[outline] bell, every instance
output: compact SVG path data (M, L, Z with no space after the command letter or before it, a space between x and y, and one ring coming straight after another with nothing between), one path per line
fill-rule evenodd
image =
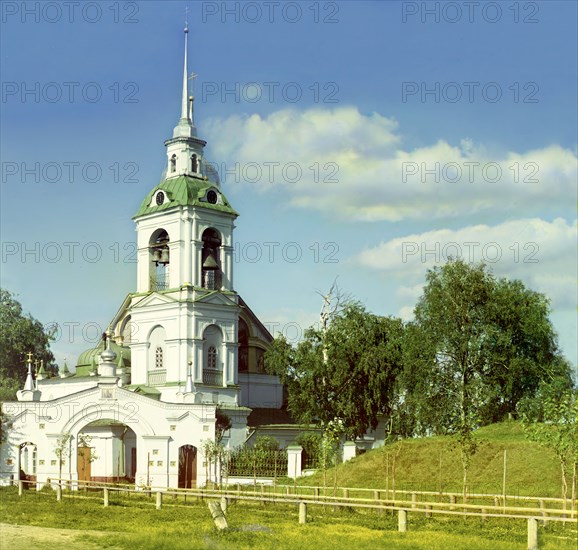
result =
M164 265L168 264L169 262L169 251L168 247L166 247L162 249L161 256L159 262L160 263Z
M153 255L153 260L158 266L158 264L161 260L161 250L157 248L157 249L154 250Z

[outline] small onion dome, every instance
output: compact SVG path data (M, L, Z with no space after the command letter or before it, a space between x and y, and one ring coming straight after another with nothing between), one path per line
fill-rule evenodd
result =
M114 363L117 357L117 354L113 351L112 350L107 348L103 351L100 354L102 362L104 362L108 363L112 362Z
M104 343L101 341L96 347L85 351L79 356L76 367L76 378L86 376L88 376L93 369L97 371L98 360L104 350ZM111 340L109 344L110 348L116 355L119 361L122 357L125 367L130 368L131 364L131 355L130 348L118 345L118 344Z

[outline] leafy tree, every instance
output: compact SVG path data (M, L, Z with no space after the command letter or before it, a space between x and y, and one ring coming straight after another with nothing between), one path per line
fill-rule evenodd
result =
M47 373L56 375L58 368L54 363L54 357L49 348L49 344L51 336L45 332L43 325L29 314L25 315L21 305L9 291L0 288L0 400L9 400L15 398L15 392L22 387L25 380L27 371L25 365L26 353L31 352L35 360L43 361Z
M561 391L559 385L555 384L543 384L540 389L539 399L526 399L521 401L518 406L524 432L527 438L552 451L558 460L561 468L562 496L565 505L568 491L568 477L572 475L572 499L575 500L576 490L576 471L578 447L577 419L578 413L578 394L574 388L566 388Z
M265 453L272 452L280 450L280 445L278 440L271 436L265 435L261 435L257 437L253 446L253 450L260 453Z
M567 361L560 355L557 344L557 336L549 319L550 309L549 300L542 294L526 288L521 281L501 279L493 282L493 287L490 301L487 305L487 340L485 344L492 357L485 372L485 381L489 389L488 398L481 412L482 423L491 423L504 419L509 414L515 414L517 403L526 396L535 395L543 381L550 381L557 379L559 384L568 388L572 386L571 370Z
M415 413L417 420L414 428L417 433L454 433L460 449L463 472L464 497L467 490L467 476L471 460L479 445L472 432L477 426L500 419L507 412L515 412L516 405L522 397L535 395L542 380L551 378L570 380L569 372L557 349L556 336L548 317L549 303L543 295L527 289L518 281L496 280L483 264L469 265L460 260L450 260L447 264L428 270L423 294L415 307L415 322L408 327L404 349L406 369L403 375L403 405Z
M323 429L338 421L343 427L343 434L351 438L359 437L369 429L377 426L379 416L389 413L396 377L402 366L402 344L403 324L399 319L382 317L369 313L358 303L348 303L334 315L330 322L318 328L311 327L305 331L304 338L296 347L291 346L282 335L278 336L266 354L265 361L268 372L277 374L288 389L288 407L295 418L302 423L320 423Z
M216 412L215 434L216 442L220 444L225 433L227 431L232 427L232 423L230 417L225 414L218 409Z
M70 457L70 441L72 437L70 433L63 433L57 440L54 447L54 453L57 457L59 469L59 484L61 483L62 475L62 468L66 461L66 459Z

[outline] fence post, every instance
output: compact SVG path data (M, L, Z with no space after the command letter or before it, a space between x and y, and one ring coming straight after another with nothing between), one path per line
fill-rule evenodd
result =
M432 515L431 511L432 509L431 505L426 505L426 508L425 517L431 517Z
M487 518L487 510L486 508L482 508L481 512L482 514L482 521L485 522Z
M61 502L62 500L62 488L60 484L59 484L56 489L56 498L57 502Z
M404 532L404 534L407 530L407 511L405 510L400 509L399 511L398 509L398 531L400 532Z
M536 518L528 518L528 550L538 550L538 522Z
M219 502L209 501L208 503L208 507L210 511L216 527L220 530L228 529L228 523Z
M156 493L156 508L157 510L161 510L162 508L162 492L158 491Z
M225 497L221 497L221 507L223 511L223 514L227 515L228 505L228 499Z
M412 494L412 508L414 508L414 510L417 506L417 495L414 491Z
M343 490L343 497L344 499L348 499L349 497L349 489L345 488Z
M307 520L307 504L304 502L300 502L299 505L299 524L306 524Z
M542 512L541 514L543 519L542 520L542 525L545 526L546 524L546 518L545 505L544 500L539 500L540 510L541 508Z
M288 465L288 477L294 479L302 475L302 454L303 448L298 445L290 445L287 447Z
M450 495L449 497L449 501L451 505L454 505L456 503L456 499L455 495ZM450 506L450 510L455 510L455 506Z
M109 505L109 489L105 487L103 490L103 499L104 507L110 506Z
M23 490L24 484L22 480L21 479L18 483L18 495L19 497L23 496Z
M342 462L346 462L356 457L356 446L354 442L352 441L346 441L343 445L343 457Z

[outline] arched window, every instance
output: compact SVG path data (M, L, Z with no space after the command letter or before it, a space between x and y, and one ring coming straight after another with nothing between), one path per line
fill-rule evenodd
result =
M157 325L150 333L147 339L147 386L154 386L163 385L166 381L166 373L165 356L170 357L166 348L166 333L164 327Z
M192 172L197 173L198 171L198 162L197 155L195 154L193 154L191 158L191 166Z
M223 358L218 356L223 342L223 335L221 330L218 326L213 324L206 327L203 333L203 353L204 357L203 362L203 385L223 387L223 367L222 362Z
M170 169L171 173L177 172L176 171L176 154L173 154L170 160Z
M208 365L207 365L209 369L216 369L217 367L217 351L215 347L211 345L208 349Z

